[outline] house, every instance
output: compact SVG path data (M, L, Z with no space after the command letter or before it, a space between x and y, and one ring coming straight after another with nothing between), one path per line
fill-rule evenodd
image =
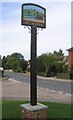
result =
M67 48L68 54L68 69L71 73L72 72L73 66L73 47L72 47L68 49Z

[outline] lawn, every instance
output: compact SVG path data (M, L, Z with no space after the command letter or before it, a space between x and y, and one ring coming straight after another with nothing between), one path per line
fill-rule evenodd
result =
M72 106L69 104L56 103L48 102L40 102L43 104L48 106L48 119L51 120L57 120L55 119L60 120L61 118L67 120L73 120L68 118L71 118L71 111L72 113L71 109L73 106ZM16 118L17 119L21 117L21 109L20 105L23 104L28 103L25 101L19 101L7 100L3 100L2 105L2 117L3 119L1 120L5 120L5 118Z

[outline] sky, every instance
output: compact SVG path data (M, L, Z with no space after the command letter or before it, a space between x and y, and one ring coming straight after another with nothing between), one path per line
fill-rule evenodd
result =
M0 12L2 20L1 18L0 21L1 25L0 34L0 55L4 56L10 55L15 52L21 53L24 57L26 60L30 59L30 55L31 41L31 32L28 28L28 27L21 25L21 6L23 3L34 3L40 5L45 8L46 8L46 28L44 29L39 28L37 36L37 56L38 56L44 53L53 52L54 50L58 50L57 51L61 48L66 56L68 54L66 50L72 46L73 46L72 42L71 41L71 0L62 0L64 1L57 0L59 1L51 0L40 0L40 3L39 0L34 0L34 2L31 1L33 0L24 0L26 1L22 0L3 0L4 1L0 2Z

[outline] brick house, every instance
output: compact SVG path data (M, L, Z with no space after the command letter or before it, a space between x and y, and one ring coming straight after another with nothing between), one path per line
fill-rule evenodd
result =
M71 73L73 72L73 47L72 47L68 49L67 48L68 54L68 68Z

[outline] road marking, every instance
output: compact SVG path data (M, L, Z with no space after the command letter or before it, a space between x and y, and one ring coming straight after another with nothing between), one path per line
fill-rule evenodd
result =
M16 81L18 83L22 83L20 81Z
M72 96L72 94L65 93L67 94L64 95L68 96Z
M59 94L63 94L63 92L59 91L58 92Z
M15 83L22 83L20 81L14 80L12 81Z
M8 80L15 83L17 81L13 79L10 79Z
M48 87L47 89L46 87L45 90L49 91Z
M50 90L51 92L55 92L55 90Z
M8 80L12 82L15 83L21 83L21 82L11 78L11 79Z
M11 79L10 77L9 81L13 81L15 79Z
M45 89L41 87L40 87L41 90Z

